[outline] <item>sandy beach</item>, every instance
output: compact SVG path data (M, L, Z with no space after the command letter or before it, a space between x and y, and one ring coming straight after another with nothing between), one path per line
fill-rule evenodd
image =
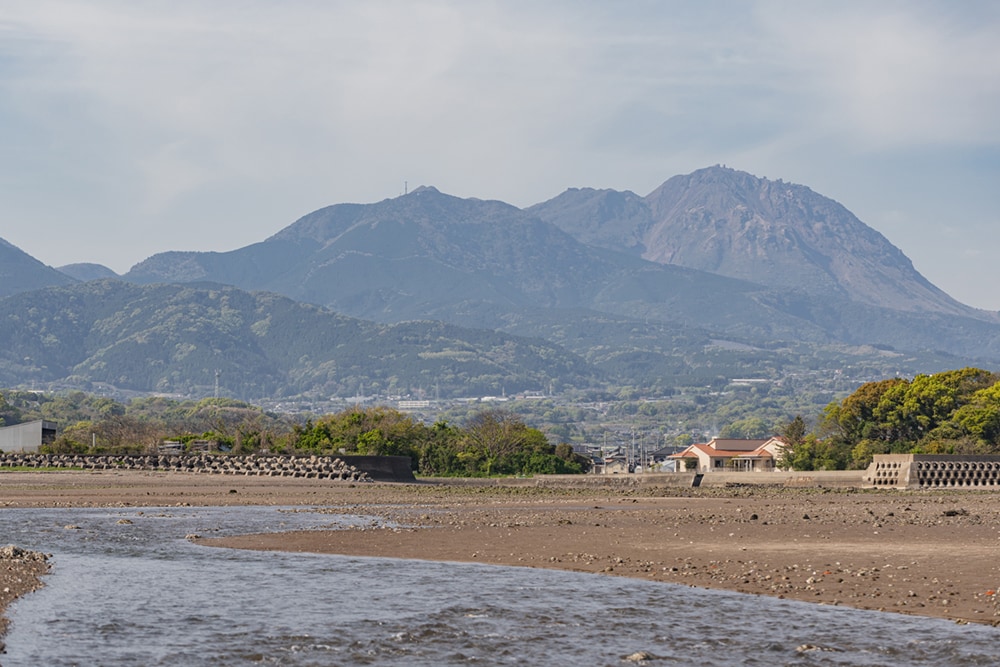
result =
M103 471L99 472L0 473L0 507L103 507L247 505L299 505L325 512L379 517L380 521L361 529L256 535L196 541L209 546L471 562L562 569L775 596L827 604L947 618L958 622L1000 623L1000 563L1000 508L996 494L985 492L864 491L762 486L695 489L673 488L541 488L496 484L363 484L300 479ZM44 582L45 563L0 560L0 608ZM392 522L393 528L374 527L380 522Z

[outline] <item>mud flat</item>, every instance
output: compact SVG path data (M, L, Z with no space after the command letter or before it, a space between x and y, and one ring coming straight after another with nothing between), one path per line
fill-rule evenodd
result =
M198 541L202 544L242 548L469 562L562 569L721 589L823 603L992 624L1000 623L1000 559L1000 499L995 493L966 491L888 491L768 486L708 487L575 488L490 485L362 484L286 478L240 478L194 475L104 471L100 473L0 473L0 507L231 505L305 505L330 513L376 515L400 527L256 535Z

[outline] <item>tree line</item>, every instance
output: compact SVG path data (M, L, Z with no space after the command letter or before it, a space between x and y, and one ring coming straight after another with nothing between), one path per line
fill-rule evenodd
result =
M905 378L897 377L865 383L842 399L829 401L814 417L792 416L790 398L756 388L717 406L698 401L651 403L609 400L607 412L554 405L548 400L531 403L520 413L504 410L472 411L448 415L429 425L388 407L354 407L338 413L306 418L267 412L250 404L227 398L180 401L159 397L137 398L124 403L80 392L52 395L10 391L0 393L0 425L42 418L59 423L60 434L50 451L90 453L142 453L153 451L167 437L187 444L200 439L213 441L235 454L268 453L409 455L418 474L472 476L586 472L590 459L574 455L569 441L599 442L597 427L602 419L621 418L649 426L683 423L688 429L673 437L673 445L685 445L706 435L690 428L708 417L722 426L716 433L724 437L761 438L780 434L788 445L780 463L795 470L864 469L876 454L901 453L934 454L1000 454L1000 374L973 367ZM525 421L541 424L539 428L529 427ZM615 413L630 406L637 409Z
M551 444L543 432L529 426L514 412L494 409L473 413L461 426L441 420L429 426L402 412L386 407L358 407L301 421L292 416L266 412L255 406L231 399L205 399L198 401L177 401L161 398L142 398L123 403L78 392L57 396L46 396L24 392L0 393L0 425L41 418L57 422L62 427L56 441L42 447L46 453L110 454L153 454L165 440L173 440L190 450L197 441L208 441L221 451L237 454L342 455L397 455L410 457L415 473L434 476L480 476L584 473L590 468L590 459L575 454L569 443Z
M1000 455L1000 374L981 369L969 367L930 375L917 375L913 379L893 378L865 383L843 400L830 402L812 431L807 431L804 420L798 417L785 426L782 433L788 445L783 457L785 465L797 470L834 469L861 469L867 467L874 455L896 453L978 455Z

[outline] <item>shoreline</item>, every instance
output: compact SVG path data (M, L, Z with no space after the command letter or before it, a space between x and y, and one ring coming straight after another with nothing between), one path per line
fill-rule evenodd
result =
M333 514L369 515L398 527L281 533L193 540L209 546L554 568L861 608L996 625L1000 622L1000 565L994 556L1000 543L1000 504L996 493L971 491L885 491L742 485L734 488L591 488L504 486L502 480L488 485L347 483L299 479L118 471L86 472L0 472L0 511L7 507L118 507L247 505L302 506ZM11 600L44 584L44 571L0 560L0 568L19 581L0 600L0 617Z
M12 545L0 547L0 655L4 652L5 646L3 640L9 622L4 613L8 605L18 598L44 586L42 576L48 573L50 569L46 554L38 552L26 551Z
M750 495L670 498L610 497L565 500L505 502L483 505L454 504L384 507L375 513L356 506L332 511L345 514L372 513L401 527L294 532L195 540L208 546L549 568L625 577L819 603L993 625L1000 623L1000 568L995 561L997 516L986 497L888 497L884 494L808 494L759 492Z

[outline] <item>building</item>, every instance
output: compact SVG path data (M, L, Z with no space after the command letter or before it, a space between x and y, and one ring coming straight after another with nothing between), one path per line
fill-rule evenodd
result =
M683 451L668 457L679 462L678 470L702 473L717 472L772 472L778 470L778 460L785 443L779 438L772 437L768 439L728 439L714 438L707 443L699 443L693 444Z
M39 420L6 427L0 427L0 451L7 452L38 452L41 444L50 444L55 441L57 425L48 421Z

